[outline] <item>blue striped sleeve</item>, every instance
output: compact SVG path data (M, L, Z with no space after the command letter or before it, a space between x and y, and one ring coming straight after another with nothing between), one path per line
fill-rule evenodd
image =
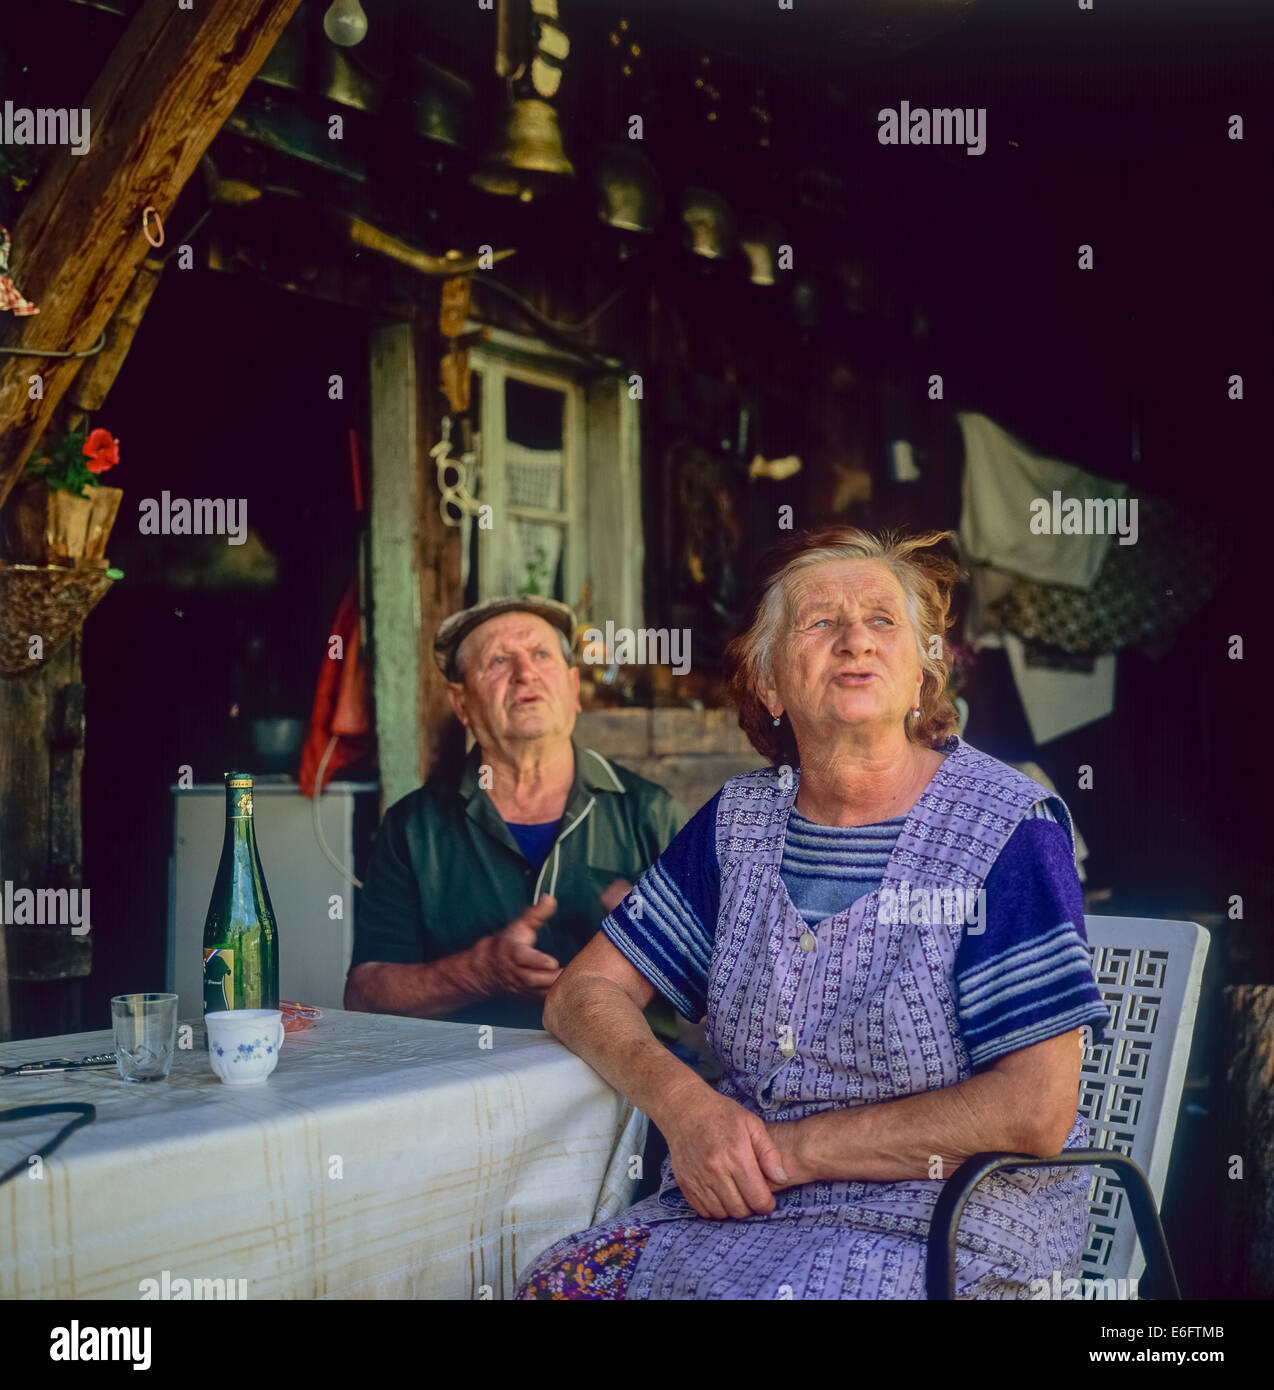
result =
M1086 946L1082 896L1069 836L1041 803L1016 828L987 874L981 932L966 931L956 956L955 970L961 1031L974 1067L981 1067L1009 1053L1087 1025L1099 1039L1108 1025L1108 1012L1092 973Z
M716 817L720 796L718 792L682 829L639 880L631 894L601 923L601 930L630 963L690 1022L698 1022L706 1012L706 991L719 906L720 878L716 849Z

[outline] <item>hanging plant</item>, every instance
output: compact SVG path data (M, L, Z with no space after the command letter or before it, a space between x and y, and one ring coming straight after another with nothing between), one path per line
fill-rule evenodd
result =
M121 489L102 485L99 477L120 462L119 443L108 430L99 428L86 433L83 429L68 430L40 445L0 513L0 553L13 563L39 566L77 564L88 561L104 566L105 548L123 496Z
M94 483L96 477L119 463L119 442L105 428L97 428L86 434L81 430L68 431L56 438L44 454L34 457L26 469L29 474L44 481L51 490L68 492L83 498L85 487Z

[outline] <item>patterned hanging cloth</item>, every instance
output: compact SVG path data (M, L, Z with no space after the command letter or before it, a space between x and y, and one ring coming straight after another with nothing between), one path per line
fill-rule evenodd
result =
M1087 590L1059 584L1043 584L1019 575L1004 594L988 606L986 626L1014 632L1027 644L1026 663L1064 669L1092 669L1093 657L1135 646L1151 657L1163 656L1180 629L1209 600L1229 570L1221 524L1156 497L1142 495L1138 500L1140 520L1136 545L1110 544L1093 584Z
M11 310L17 316L29 316L39 313L38 306L24 298L8 273L11 242L10 234L4 226L0 224L0 310Z

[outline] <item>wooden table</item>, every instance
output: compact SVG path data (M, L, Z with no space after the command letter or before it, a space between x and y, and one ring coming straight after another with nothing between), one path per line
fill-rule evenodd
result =
M644 1147L646 1119L585 1064L546 1034L328 1010L310 1030L288 1034L276 1072L260 1087L227 1088L212 1074L195 1025L192 1049L179 1049L168 1081L128 1084L113 1069L0 1079L0 1110L36 1103L87 1100L98 1114L48 1158L0 1187L0 1298L99 1298L182 1297L186 1279L191 1298L498 1298L511 1296L518 1273L549 1243L616 1214L633 1200L632 1160ZM3 1064L111 1050L108 1031L0 1045ZM0 1124L0 1172L40 1149L69 1117L54 1115Z

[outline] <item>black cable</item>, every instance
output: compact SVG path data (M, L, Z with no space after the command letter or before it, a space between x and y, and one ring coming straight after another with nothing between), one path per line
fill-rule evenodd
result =
M527 314L546 328L556 333L568 333L581 332L593 326L608 309L623 295L628 291L629 286L622 286L605 299L602 303L583 319L575 323L569 323L546 318L530 301L495 277L485 277L480 283L488 285L500 291L516 302Z
M66 1123L49 1144L40 1146L34 1151L43 1159L49 1156L78 1128L94 1120L96 1116L96 1107L88 1103L66 1103L62 1104L39 1104L15 1107L0 1112L0 1122L32 1118L43 1114L72 1113L77 1117ZM0 1174L0 1186L29 1168L29 1155Z
M571 340L568 335L589 327L619 299L630 288L626 285L611 295L584 320L577 324L560 324L546 317L519 293L492 276L484 275L474 283L479 290L490 288L496 290L518 306L525 317L542 330L549 340L602 371L609 372L615 370L613 362L595 350Z

